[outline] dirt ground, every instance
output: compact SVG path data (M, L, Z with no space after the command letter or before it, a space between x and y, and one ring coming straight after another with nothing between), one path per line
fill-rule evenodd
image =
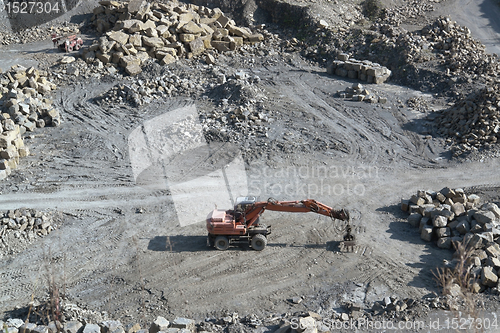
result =
M444 139L427 135L432 125L424 120L430 111L442 108L448 101L390 83L366 86L372 93L387 98L387 104L370 104L339 99L335 93L357 82L326 75L326 69L301 57L299 53L279 54L268 51L250 61L244 54L228 57L218 65L227 76L239 71L260 79L251 85L262 112L272 119L266 123L268 133L240 138L229 146L201 141L191 145L166 148L170 153L197 148L200 142L209 146L215 159L194 165L191 153L159 164L148 161L149 157L131 148L139 138L136 131L163 130L179 125L168 114L183 110L183 115L216 112L225 96L215 90L204 95L163 99L138 107L122 104L98 105L93 100L116 84L113 80L78 80L57 90L54 99L64 119L62 127L38 129L27 141L32 153L8 179L0 183L0 211L22 207L58 210L65 213L66 221L58 230L30 245L24 245L11 254L5 254L0 263L0 312L7 314L45 292L46 274L50 266L70 302L99 311L105 311L124 322L150 321L158 315L188 317L200 320L233 312L269 316L275 313L310 311L325 315L339 309L346 300L369 305L388 296L419 299L433 292L440 293L431 271L453 254L420 239L417 231L410 228L397 204L420 189L436 190L460 187L497 202L500 181L498 157L487 156L469 161L452 158ZM273 226L267 248L259 253L243 245L221 253L206 246L206 230L203 218L215 204L231 204L225 197L254 194L262 199L297 200L312 198L331 206L350 210L357 241L356 253L339 252L338 246L344 232L344 225L319 215L266 212L260 221ZM470 28L474 35L482 40L490 52L499 52L498 6L493 1L468 2L459 0L434 3L436 10L428 15L446 14ZM47 56L41 63L46 65L59 57L46 41L0 48L0 67L6 68L15 63L30 65L40 62L40 53ZM194 60L182 60L174 71L181 77L208 71L207 65ZM405 101L418 96L429 102L429 111L423 112L409 108ZM219 189L224 163L236 163L235 174L228 177L227 188ZM498 298L486 303L486 311L498 313ZM186 224L182 214L195 214L197 220ZM296 295L304 298L300 305L289 301ZM333 3L320 1L314 3L328 8ZM189 187L178 186L188 179ZM186 130L197 134L196 126ZM134 165L143 172L139 177Z

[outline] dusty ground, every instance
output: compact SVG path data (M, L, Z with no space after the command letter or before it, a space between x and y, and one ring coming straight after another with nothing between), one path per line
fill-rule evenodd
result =
M92 100L115 84L112 80L77 82L60 88L55 99L64 117L63 127L38 130L28 142L33 154L25 159L9 179L1 183L0 210L22 207L58 209L68 217L60 229L18 253L3 256L0 265L0 311L6 313L29 302L32 294L43 296L49 253L55 273L70 300L126 321L149 321L157 315L171 316L180 315L198 319L230 313L265 315L306 310L326 314L339 309L346 300L364 302L367 306L389 295L419 299L432 292L439 292L431 271L453 254L424 242L404 221L397 203L420 189L439 190L445 186L468 188L498 202L498 158L492 157L469 161L451 159L443 140L422 135L427 124L417 121L427 113L409 109L405 103L410 97L422 96L433 110L442 107L446 101L389 83L369 86L370 91L388 98L387 104L370 104L340 100L335 94L355 82L328 76L324 68L303 59L296 53L283 55L266 52L250 61L244 56L229 57L221 66L226 73L242 70L261 79L251 87L266 98L260 107L275 120L268 123L267 136L243 137L235 143L232 151L242 155L247 189L230 185L232 195L258 194L264 200L271 196L283 200L298 200L310 197L338 208L347 208L352 212L358 243L357 253L339 253L338 248L344 226L321 216L267 212L261 220L274 228L264 252L256 252L243 245L221 253L207 247L203 220L184 226L174 199L168 173L159 173L138 185L131 164L130 142L133 131L148 121L182 108L207 113L218 108L221 96L212 95L166 99L136 108L125 105L98 106ZM445 13L469 27L487 46L491 52L497 52L498 31L494 2L484 1L478 6L458 0L435 4L438 10L428 15ZM37 51L57 59L49 42L0 48L0 67L7 67L16 62L32 64L38 60ZM184 200L196 211L214 204L206 195L214 192L211 182L200 181ZM204 64L185 60L174 71L182 75L204 70ZM485 310L498 313L498 302L493 299ZM304 301L297 305L288 301L295 296L304 296ZM192 172L206 175L206 169L199 165ZM231 162L233 157L222 155L223 160Z

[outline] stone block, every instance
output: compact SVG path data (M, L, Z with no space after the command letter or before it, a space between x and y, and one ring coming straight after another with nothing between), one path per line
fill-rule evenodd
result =
M443 228L437 228L435 229L436 235L439 238L447 237L451 237L451 232L450 228L446 227L441 227Z
M497 219L500 218L500 208L494 203L486 203L481 206L481 210L489 211L493 213Z
M433 219L432 218L433 226L436 227L440 228L442 227L446 227L448 222L448 220L445 216L439 215L435 215Z
M423 239L425 241L431 241L432 239L433 230L432 226L425 226L422 228L421 235L421 239Z
M174 57L170 54L165 54L165 56L161 59L160 63L161 65L165 65L170 64L176 61L176 58Z
M82 333L101 333L101 328L96 324L86 324L83 329Z
M437 242L437 246L440 248L448 249L452 248L452 242L451 237L441 237L443 238L439 238Z
M494 267L487 266L482 268L481 275L481 283L485 286L490 287L495 287L498 281L498 277L496 273L493 268Z
M131 63L125 67L125 71L128 72L126 73L132 76L136 75L142 72L141 66L135 63Z
M168 320L163 317L159 316L158 316L151 326L150 325L149 333L157 333L161 331L164 331L169 327L170 323Z
M464 235L470 231L470 225L468 221L464 220L462 220L457 224L456 229L460 234Z
M460 216L466 213L465 208L465 207L463 203L454 203L451 207L452 212L456 215L454 216Z
M186 318L180 317L176 317L178 318L175 318L170 327L182 329L187 329L193 331L195 328L195 324L194 320Z
M473 216L474 216L474 219L481 225L483 225L487 223L490 223L495 220L495 215L493 212L489 211L479 210L481 211L476 211Z
M496 243L488 243L490 244L486 245L485 250L488 255L492 257L499 258L500 258L500 245Z
M109 39L116 42L120 44L127 44L129 39L129 34L126 33L122 31L112 31L107 33L108 39Z
M408 222L411 226L415 227L419 227L421 219L422 219L422 215L421 215L417 213L413 213L415 214L410 214L408 218Z
M36 329L37 325L33 323L31 323L27 322L29 323L24 323L18 328L19 332L20 333L33 333L33 330Z
M230 51L230 42L218 41L211 40L211 46L220 52L225 52Z
M63 332L66 333L79 333L79 332L83 325L79 321L75 320L71 320L66 322L63 327Z

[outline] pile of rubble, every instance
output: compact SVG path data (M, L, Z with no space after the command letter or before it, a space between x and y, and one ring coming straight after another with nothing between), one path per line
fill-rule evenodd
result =
M1 112L0 141L0 179L4 179L10 174L11 170L17 168L19 162L19 158L29 155L29 149L25 145L21 136L26 132L34 131L38 127L42 127L50 125L57 126L62 122L58 110L53 107L50 99L43 97L56 88L56 85L47 80L47 73L38 70L32 67L28 68L19 65L15 65L8 71L0 76L0 108Z
M33 209L21 208L14 210L10 210L6 212L0 213L0 257L2 254L12 254L21 251L27 245L39 237L43 237L47 235L57 228L62 222L62 217L60 213L53 212L39 211ZM24 245L20 243L25 243Z
M41 41L49 39L52 34L61 35L68 35L80 33L79 25L72 23L65 22L63 26L50 26L45 27L39 26L31 28L26 28L14 33L0 33L0 44L3 45L18 44L22 44L29 43L37 41Z
M352 87L348 87L343 91L338 91L338 97L346 99L350 99L353 101L363 101L371 103L381 103L383 104L387 102L387 98L383 97L379 97L373 94L360 83L353 83Z
M428 12L431 12L435 10L435 8L432 2L439 2L440 0L435 1L433 0L424 1L420 0L412 0L410 1L406 1L403 6L396 7L384 9L384 12L382 21L387 24L394 26L400 26L403 22L407 23L413 19L417 19L421 20L424 15ZM416 21L420 23L421 21Z
M332 75L334 74L338 76L345 77L352 79L358 79L363 81L367 81L367 83L374 83L376 84L385 82L391 74L391 71L385 67L367 60L361 61L351 58L350 59L348 54L342 53L337 56L338 59L328 64L327 69L327 73Z
M466 260L472 276L478 279L472 287L475 292L480 292L488 288L498 288L500 268L500 208L494 203L486 203L479 205L480 197L474 194L466 195L462 189L455 189L445 188L439 192L419 191L408 200L402 200L401 209L410 213L407 221L414 227L418 227L423 240L428 241L436 240L439 248L452 248L454 242L465 244L469 249L474 249L472 256Z
M443 60L443 64L447 69L450 74L457 74L466 73L474 78L481 75L490 76L496 76L500 68L500 64L497 57L486 52L485 47L480 41L473 38L470 31L467 27L459 25L455 22L446 17L440 17L434 23L423 28L421 32L422 37L430 43L430 47L438 52Z
M100 1L101 6L94 9L92 20L98 31L106 34L90 47L82 50L82 56L85 61L92 62L97 59L104 64L113 63L118 64L124 68L129 75L135 75L141 72L141 66L150 58L156 59L163 65L172 63L182 57L189 58L203 54L207 50L215 50L219 52L233 51L245 44L251 44L261 42L264 38L262 34L254 34L250 29L239 27L219 9L210 9L203 6L181 4L176 1L162 3L134 0L128 3L113 1Z
M453 138L457 145L455 154L457 154L477 149L483 146L488 146L498 142L500 138L500 81L484 88L462 100L456 102L449 110L445 110L440 113L436 119L436 125L440 134L446 137Z

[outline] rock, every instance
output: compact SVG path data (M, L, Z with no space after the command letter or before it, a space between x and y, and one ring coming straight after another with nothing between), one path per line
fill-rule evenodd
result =
M181 317L176 317L172 323L171 327L176 328L183 329L187 329L191 331L194 331L195 327L195 323L194 320Z
M490 244L486 246L485 250L489 256L495 257L496 258L500 258L500 245L496 243L490 243Z
M436 198L440 203L444 203L446 199L446 196L440 192L437 192L436 194Z
M176 61L176 58L174 57L170 54L166 54L161 60L160 63L161 65L165 65L170 64Z
M452 244L451 237L441 237L443 238L439 238L437 242L437 246L440 248L450 249L452 246Z
M457 224L456 229L460 234L464 235L470 231L470 225L465 219Z
M121 322L116 320L105 320L107 321L103 321L99 324L100 330L101 328L102 333L112 333L116 331L120 328L123 328L123 326Z
M141 66L135 63L132 63L125 67L125 71L128 72L126 73L132 76L136 75L142 72Z
M423 239L425 241L431 241L433 232L433 230L432 226L425 226L422 228L421 235L421 239Z
M486 286L491 287L497 286L496 285L498 281L498 277L494 271L492 267L488 266L482 268L481 275L481 283Z
M436 235L438 238L447 237L451 237L451 231L449 227L443 227L441 228L437 228L435 229Z
M407 212L409 209L409 200L406 200L402 199L401 202L401 210Z
M415 214L410 214L410 216L408 218L408 222L411 226L416 227L418 227L420 224L421 218L422 220L422 215L421 215L417 213L413 213Z
M49 330L47 326L43 325L39 325L31 332L34 333L49 333Z
M163 47L164 45L164 43L162 39L158 37L151 37L143 36L142 39L142 43L147 46L156 48Z
M194 56L200 55L205 49L203 40L200 38L196 38L196 39L188 43L190 51L192 52Z
M500 210L498 206L494 203L484 203L486 204L482 205L481 210L484 210L489 211L493 213L497 219L500 218Z
M475 205L479 203L480 199L480 197L479 196L475 194L470 194L468 198L468 202L469 202Z
M101 329L100 329L99 325L95 324L87 324L84 326L83 333L101 333Z
M72 56L63 56L60 61L61 64L68 64L73 62L77 60Z
M190 34L194 34L194 35L203 33L204 31L205 33L204 29L194 22L192 21L190 21L183 25L181 29L184 33Z
M64 324L63 329L64 333L78 333L80 329L83 325L79 321L73 320L71 321L69 321Z
M454 216L460 216L466 213L465 208L465 207L463 203L454 203L451 208L453 213L456 215Z
M166 330L169 326L170 324L168 320L163 317L159 316L158 316L154 322L152 324L149 330L149 333L157 333L157 332Z
M141 329L141 326L137 323L130 323L132 324L127 324L124 328L125 333L135 333Z
M214 56L210 54L206 54L205 58L205 62L210 65L216 64L215 63L216 61Z
M112 31L107 33L107 37L111 40L123 45L127 44L129 39L129 34L126 33L122 31Z
M485 211L481 210L474 213L474 219L481 225L483 225L487 223L490 223L495 220L495 215L494 213L490 211Z
M322 28L328 28L329 26L329 24L324 20L320 20L318 24L319 27Z
M446 227L448 222L448 220L445 216L439 215L435 215L432 221L433 221L433 226L436 227Z
M301 317L299 320L298 329L297 327L297 332L306 332L310 333L317 332L316 327L316 321L313 317L309 316L307 317Z
M32 332L36 329L37 325L33 323L31 323L27 322L29 323L24 323L18 328L19 332L20 333L34 333Z

